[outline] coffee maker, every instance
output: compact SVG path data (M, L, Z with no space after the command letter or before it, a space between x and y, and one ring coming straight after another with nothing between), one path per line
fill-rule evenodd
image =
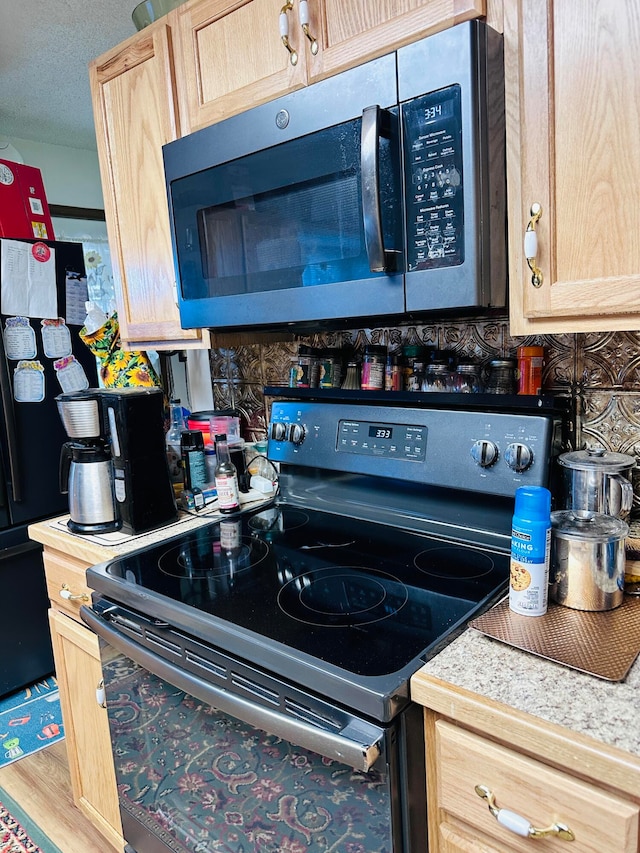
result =
M68 411L80 406L88 399L97 399L99 403L100 438L104 441L110 452L111 479L116 519L124 532L132 535L144 532L176 520L177 514L174 492L169 475L165 445L163 406L163 394L160 388L132 388L91 389L57 396L59 411L66 428Z
M60 461L60 492L69 495L69 528L74 532L84 534L101 534L120 529L121 523L116 508L113 485L113 473L110 449L102 433L100 400L96 393L87 391L80 394L63 394L56 398L59 412L67 434L71 440L62 445Z

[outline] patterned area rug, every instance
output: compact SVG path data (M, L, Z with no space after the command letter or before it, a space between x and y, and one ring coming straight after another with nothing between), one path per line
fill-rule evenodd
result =
M64 737L63 725L57 683L54 677L49 677L0 700L0 768L56 742Z
M0 853L62 853L58 847L39 829L20 807L4 790L0 788Z

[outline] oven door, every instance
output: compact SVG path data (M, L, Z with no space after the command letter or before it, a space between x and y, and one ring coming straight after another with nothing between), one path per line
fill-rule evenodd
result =
M277 700L278 686L288 692L284 684L267 675L274 691L264 683L249 682L246 664L228 659L224 677L229 689L219 687L221 664L200 658L200 669L211 671L211 679L197 676L137 643L93 609L82 607L82 618L99 635L105 692L124 836L136 853L204 853L213 849L233 853L252 850L270 853L324 853L333 849L355 853L395 853L426 850L425 784L423 754L422 716L418 706L411 706L387 729L344 713L336 726L336 706L327 702L324 713L315 696L305 708L298 690L290 689L291 699ZM288 705L294 715L282 714L279 708Z
M399 126L395 78L395 59L392 55L241 114L166 145L164 157L182 326L243 327L400 313L404 312L403 235ZM368 113L371 102L385 108Z

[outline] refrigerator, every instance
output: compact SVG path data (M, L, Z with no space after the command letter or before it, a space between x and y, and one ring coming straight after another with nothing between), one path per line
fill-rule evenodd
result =
M28 524L68 512L68 497L60 491L59 466L62 445L67 439L54 398L63 391L98 385L96 360L77 334L83 323L86 277L82 244L31 239L12 240L1 238L0 249L0 582L4 597L0 626L0 698L55 672L47 616L48 604L41 545L28 540ZM41 309L47 316L30 316Z

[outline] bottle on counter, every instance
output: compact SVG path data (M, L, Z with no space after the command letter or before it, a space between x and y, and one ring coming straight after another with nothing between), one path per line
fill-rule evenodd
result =
M509 608L516 613L527 616L542 616L547 612L551 537L551 493L547 488L536 486L522 486L517 489L515 495L515 507L512 525L509 599Z
M181 435L185 427L182 407L179 399L174 399L170 401L170 425L165 437L167 460L171 482L176 485L181 489L183 484L183 473L181 463Z
M218 510L223 513L231 513L239 511L240 507L238 478L236 466L232 463L226 434L215 435L215 445L217 461L215 472L215 483L218 499Z
M182 466L184 474L184 486L185 490L201 489L207 485L207 478L203 435L200 430L183 430L181 437L181 450Z

